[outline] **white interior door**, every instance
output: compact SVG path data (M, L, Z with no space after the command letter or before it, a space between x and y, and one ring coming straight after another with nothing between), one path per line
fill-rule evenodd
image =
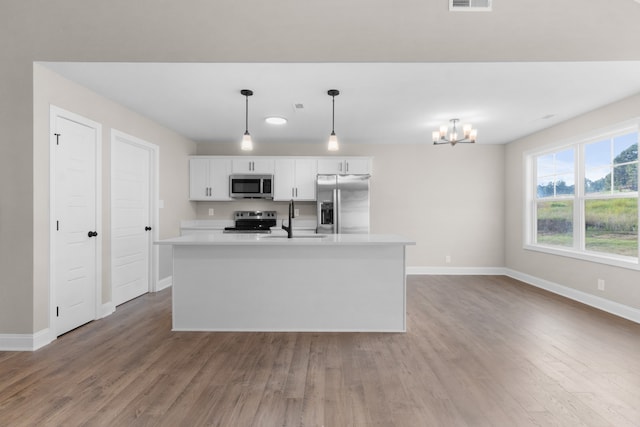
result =
M73 115L52 109L52 130L55 137L52 141L53 189L52 259L53 297L55 313L53 313L55 334L60 335L97 318L96 310L99 284L99 248L102 240L98 230L99 182L98 155L99 141L99 126L90 122L84 122Z
M111 207L112 281L113 303L118 305L144 294L150 290L151 266L152 220L151 207L151 188L152 150L139 144L137 139L113 130L111 142Z

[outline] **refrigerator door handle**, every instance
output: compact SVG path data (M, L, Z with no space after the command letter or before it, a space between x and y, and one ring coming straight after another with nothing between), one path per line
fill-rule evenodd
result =
M335 233L339 234L342 232L341 227L340 208L341 210L341 196L340 189L334 189L334 211Z

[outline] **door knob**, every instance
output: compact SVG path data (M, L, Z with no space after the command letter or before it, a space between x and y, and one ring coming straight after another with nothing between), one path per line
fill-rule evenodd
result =
M89 231L88 233L88 237L93 237L98 236L98 233L95 231Z
M151 228L153 227L147 226L145 227L145 231L149 231L153 229Z

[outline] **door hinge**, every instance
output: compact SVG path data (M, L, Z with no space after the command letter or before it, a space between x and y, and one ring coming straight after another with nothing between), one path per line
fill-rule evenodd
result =
M56 309L56 317L59 317L59 306L57 306Z
M56 137L56 145L59 145L59 138L61 134L57 133L54 133L54 134Z

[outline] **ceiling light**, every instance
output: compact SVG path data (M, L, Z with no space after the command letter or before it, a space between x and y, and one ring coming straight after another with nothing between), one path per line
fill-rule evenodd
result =
M332 89L327 92L332 98L332 131L329 138L328 145L328 151L337 151L339 148L337 137L334 130L335 120L335 96L339 95L339 90Z
M283 117L271 116L273 117L266 117L265 120L266 123L276 125L282 125L287 123L287 119Z
M248 129L248 97L253 95L253 91L248 89L241 90L241 94L246 97L245 122L246 126L245 127L245 132L242 139L241 146L241 150L245 151L249 151L253 150L253 143L250 135Z
M456 118L450 120L451 125L445 125L441 126L439 131L433 131L432 135L433 137L433 145L446 144L450 144L453 146L458 143L476 143L477 129L473 129L469 123L462 126L462 137L459 139L457 124L460 120Z

